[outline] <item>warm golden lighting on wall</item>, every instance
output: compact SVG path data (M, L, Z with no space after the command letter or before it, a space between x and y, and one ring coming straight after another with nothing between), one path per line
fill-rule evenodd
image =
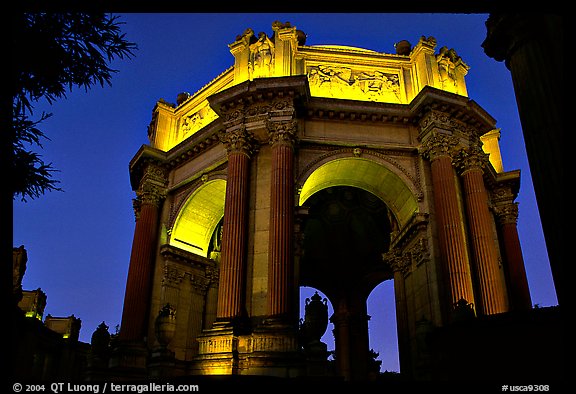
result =
M500 129L495 129L479 137L482 142L482 148L485 153L489 154L489 160L495 170L499 173L504 172L503 164L500 150L499 145L500 133Z
M172 230L169 243L171 245L198 255L205 257L207 256L213 232L224 214L224 208L226 181L219 179L217 180L209 181L202 185L190 196L181 209L178 215Z
M185 94L175 105L160 99L155 108L149 130L149 138L152 146L163 151L168 151L218 118L209 106L207 97L238 84L252 79L304 75L308 77L311 96L340 99L400 104L408 104L426 85L467 97L467 90L464 77L469 68L453 49L445 47L437 48L436 38L422 36L414 46L404 39L404 49L395 53L383 53L357 47L334 45L322 45L306 46L303 32L288 23L273 22L274 35L262 32L257 35L249 27L228 46L234 58L234 65L192 95Z
M401 226L407 223L418 208L417 201L413 194L399 176L384 166L369 160L361 158L350 157L337 159L324 164L315 170L305 181L300 192L299 205L303 205L310 196L319 191L332 186L348 186L357 187L370 192L380 198L385 203L395 216Z

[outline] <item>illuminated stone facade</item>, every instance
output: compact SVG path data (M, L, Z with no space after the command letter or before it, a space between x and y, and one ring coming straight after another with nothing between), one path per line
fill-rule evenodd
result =
M235 64L197 92L178 96L177 105L161 100L155 105L148 133L151 144L142 147L130 163L131 181L137 196L134 203L136 223L119 343L109 366L134 376L223 375L269 375L285 377L308 375L307 358L299 338L299 286L312 286L325 293L334 307L333 323L336 347L336 374L347 380L367 380L369 352L366 301L371 291L384 280L394 280L401 372L416 378L427 359L421 336L422 327L441 327L464 318L532 308L515 225L519 171L504 171L498 145L500 133L493 118L467 96L465 77L468 67L452 48L438 47L435 38L422 36L413 48L407 41L398 43L394 55L344 46L306 46L304 33L288 23L273 22L271 35L246 30L229 45ZM168 304L170 319L157 317Z

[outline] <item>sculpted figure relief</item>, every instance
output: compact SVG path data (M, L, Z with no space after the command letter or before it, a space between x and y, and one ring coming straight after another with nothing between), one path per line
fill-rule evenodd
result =
M197 111L189 115L182 118L181 130L183 138L185 138L190 135L197 131L217 118L217 114L206 104L201 108Z
M460 58L456 53L454 49L449 49L446 47L441 47L438 55L436 55L436 59L438 63L438 67L442 86L442 89L453 92L457 91L456 63Z
M250 53L249 70L251 78L268 77L272 75L272 67L274 62L273 55L274 45L272 42L264 32L259 32L258 39L254 44L250 45Z
M312 94L325 97L346 98L359 98L370 101L391 102L400 102L400 86L398 74L387 74L380 71L368 72L367 71L357 72L347 67L343 67L320 65L314 67L310 67L308 71L308 75L310 87Z

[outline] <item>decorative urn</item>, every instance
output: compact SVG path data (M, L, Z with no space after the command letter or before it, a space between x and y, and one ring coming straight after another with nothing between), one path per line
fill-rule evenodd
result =
M170 342L173 338L175 333L176 327L176 321L175 310L168 302L160 311L155 321L155 329L156 337L158 341L162 346L166 347Z
M328 312L327 299L324 297L323 301L317 291L311 298L306 298L305 313L303 327L304 335L307 342L319 341L326 331L328 324Z

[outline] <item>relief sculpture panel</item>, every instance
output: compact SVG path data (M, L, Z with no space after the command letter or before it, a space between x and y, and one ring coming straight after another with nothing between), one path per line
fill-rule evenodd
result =
M400 80L398 74L392 73L388 73L377 70L369 71L357 71L347 67L323 65L309 67L307 73L310 87L311 95L315 96L363 100L394 103L401 103Z

